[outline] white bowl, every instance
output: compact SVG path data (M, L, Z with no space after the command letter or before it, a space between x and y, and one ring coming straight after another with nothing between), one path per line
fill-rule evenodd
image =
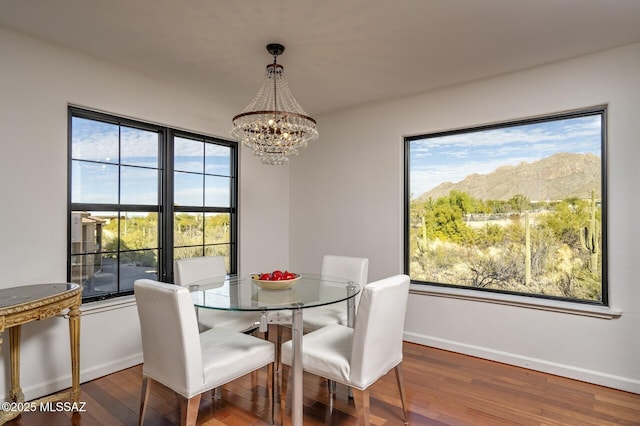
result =
M300 278L300 274L294 274L295 278L287 280L260 280L258 274L255 274L250 277L258 286L264 289L271 290L276 290L287 289L293 286Z

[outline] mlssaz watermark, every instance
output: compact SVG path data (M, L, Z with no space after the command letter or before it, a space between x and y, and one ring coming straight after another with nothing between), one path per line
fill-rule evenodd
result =
M34 402L4 402L0 403L0 410L6 412L14 411L23 412L33 412L37 411L46 412L86 412L86 402L55 401L50 401L46 402L42 402L38 403Z
M39 406L39 411L56 412L86 412L86 402L77 402L61 401L53 402L41 402Z

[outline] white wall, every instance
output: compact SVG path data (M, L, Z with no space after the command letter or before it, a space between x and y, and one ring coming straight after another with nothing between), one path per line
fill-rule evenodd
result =
M2 151L0 158L0 254L1 288L40 283L66 281L67 207L67 105L71 104L220 137L228 138L232 116L238 112L203 93L192 93L140 73L62 48L0 26L0 144ZM289 169L262 166L249 152L241 151L240 178L240 266L243 271L266 270L277 264L288 268L288 239ZM83 316L81 320L81 368L83 381L142 362L136 309L133 304L123 308ZM63 318L23 325L22 354L22 385L28 399L58 390L70 384L70 364L68 350L68 326ZM0 352L0 399L9 389L8 335L4 333L4 343ZM85 311L100 304L83 305Z
M621 318L609 320L466 300L410 294L405 330L407 340L514 364L640 393L640 288L637 277L639 231L635 217L639 210L640 119L640 44L423 94L358 107L319 117L320 138L291 164L291 265L294 270L318 270L322 255L328 253L369 257L371 281L402 272L403 174L403 136L462 128L565 111L604 104L609 104L608 138L609 276L611 307L622 310ZM402 68L390 79L401 78Z

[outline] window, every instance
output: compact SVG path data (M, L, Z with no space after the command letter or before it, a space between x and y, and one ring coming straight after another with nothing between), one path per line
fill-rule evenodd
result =
M409 137L405 139L405 269L414 283L523 295L601 305L607 305L606 199L605 164L606 107L592 109L515 122Z
M165 127L70 107L69 112L69 215L68 281L84 285L84 302L133 293L133 282L141 277L171 282L173 261L180 258L213 255L224 255L229 273L237 270L237 175L237 143Z

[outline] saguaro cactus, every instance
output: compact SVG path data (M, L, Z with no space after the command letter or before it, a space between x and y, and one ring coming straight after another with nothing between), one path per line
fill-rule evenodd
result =
M595 273L598 269L598 259L600 251L600 225L596 218L596 207L594 190L592 192L590 210L590 218L587 226L584 227L580 233L580 239L584 249L590 252L590 259L589 268L591 272Z
M526 211L525 214L525 285L528 286L531 284L531 229L529 211Z
M421 236L417 236L417 246L420 253L425 253L427 249L427 238L426 217L422 215L421 222Z

